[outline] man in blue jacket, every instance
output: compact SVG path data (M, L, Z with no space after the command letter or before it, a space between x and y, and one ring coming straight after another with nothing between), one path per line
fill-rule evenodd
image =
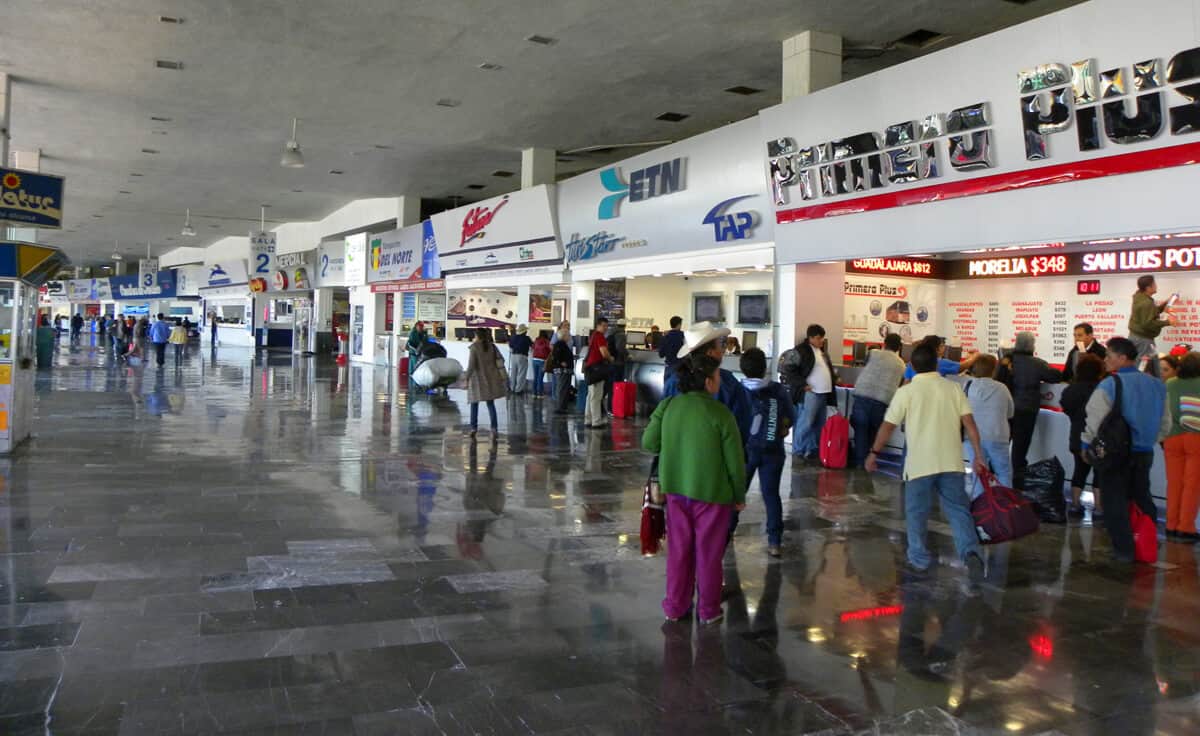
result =
M1153 519L1157 519L1157 512L1150 490L1150 473L1155 445L1170 433L1171 421L1165 385L1161 380L1137 370L1138 348L1129 338L1115 337L1107 343L1106 367L1121 380L1122 400L1119 410L1130 427L1132 445L1129 460L1097 473L1103 507L1107 510L1104 519L1117 561L1129 563L1134 562L1134 543L1129 515L1124 511L1131 501ZM1097 435L1101 424L1114 407L1116 386L1113 376L1101 381L1086 405L1086 424L1081 439L1085 454Z
M149 327L149 337L155 349L157 365L163 366L165 361L165 353L171 331L171 327L167 323L163 314L159 312L155 322Z

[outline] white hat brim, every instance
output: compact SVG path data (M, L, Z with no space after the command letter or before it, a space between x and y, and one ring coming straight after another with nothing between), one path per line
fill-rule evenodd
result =
M695 349L715 340L729 336L732 331L728 328L715 328L707 331L694 345L690 346L686 343L680 350L677 355L680 360L690 355Z

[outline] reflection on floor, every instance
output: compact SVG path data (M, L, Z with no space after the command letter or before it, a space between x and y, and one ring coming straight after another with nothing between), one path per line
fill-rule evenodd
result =
M754 493L726 565L726 622L710 629L662 622L663 559L640 557L637 532L646 459L637 449L640 423L617 421L605 432L584 431L578 416L556 418L545 401L528 397L502 402L500 437L470 442L464 434L464 392L442 399L407 392L391 370L228 350L190 354L181 364L130 370L87 348L64 350L39 382L37 438L3 468L0 586L0 733L175 733L940 734L1188 734L1200 730L1200 591L1194 547L1165 545L1162 565L1127 571L1110 564L1104 532L1086 527L1046 527L1037 537L991 551L988 585L978 597L963 594L963 570L944 561L933 579L910 580L900 572L903 544L898 485L892 480L798 465L786 472L787 539L782 561L769 561L760 535L763 507ZM945 561L952 547L944 524L932 533Z

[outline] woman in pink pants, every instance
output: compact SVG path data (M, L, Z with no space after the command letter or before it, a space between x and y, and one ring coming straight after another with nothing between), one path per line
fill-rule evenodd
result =
M644 449L659 454L659 480L667 499L667 588L662 610L670 622L690 617L694 596L698 599L697 612L703 624L717 624L724 618L721 611L722 565L731 513L744 507L745 487L745 464L741 436L733 414L713 397L720 389L719 362L705 354L691 354L676 366L681 394L659 403L641 440Z

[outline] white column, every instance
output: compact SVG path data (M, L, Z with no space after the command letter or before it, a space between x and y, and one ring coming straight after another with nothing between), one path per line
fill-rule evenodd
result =
M802 96L842 82L842 38L837 35L810 30L784 40L782 44L782 101Z
M517 309L516 320L518 324L529 324L529 299L531 290L530 286L526 285L517 287Z
M401 228L413 225L419 224L420 220L420 210L421 200L419 196L411 195L405 195L397 198L397 227Z
M555 184L556 166L556 150L547 148L527 148L522 150L521 183L521 188L525 189L543 184Z
M9 155L11 99L11 77L6 73L0 72L0 165L5 166L9 165Z

